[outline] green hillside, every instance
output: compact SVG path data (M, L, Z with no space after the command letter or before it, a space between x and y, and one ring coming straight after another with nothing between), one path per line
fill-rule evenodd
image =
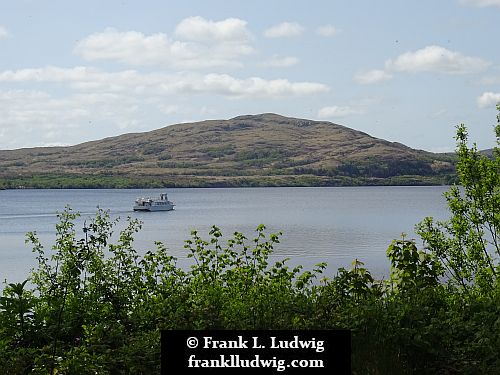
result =
M238 116L229 120L215 120L167 126L150 132L127 134L67 147L36 148L0 151L0 186L5 188L28 187L103 187L217 186L328 186L400 184L404 185L449 183L454 177L453 156L412 149L399 143L389 142L349 128L329 122L290 118L272 114Z

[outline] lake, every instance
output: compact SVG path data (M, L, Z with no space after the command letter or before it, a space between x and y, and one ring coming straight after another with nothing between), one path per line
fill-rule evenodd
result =
M167 212L134 212L132 208L134 200L139 196L157 196L165 189L129 189L121 190L107 189L85 190L0 190L0 279L15 283L24 280L29 271L35 264L35 257L29 246L24 243L26 232L36 231L47 250L53 245L57 211L62 211L67 204L74 210L82 213L77 226L80 235L84 220L89 220L99 207L109 210L112 218L121 217L120 229L128 216L140 219L143 223L143 230L136 235L136 248L141 252L155 248L154 241L162 241L183 267L188 267L191 260L186 258L187 253L183 246L192 229L198 230L202 237L207 238L210 227L214 224L221 228L226 239L235 231L243 232L249 239L253 238L255 228L262 223L266 225L268 233L283 231L281 243L275 248L274 258L278 259L289 257L292 265L301 264L308 268L322 261L328 262L327 276L334 275L338 267L348 267L353 259L361 259L377 278L388 274L389 265L385 252L392 239L399 238L403 231L414 239L413 226L427 216L442 220L449 216L443 194L449 187L434 187L347 187L325 188L258 188L168 189L169 199L176 204L175 210Z

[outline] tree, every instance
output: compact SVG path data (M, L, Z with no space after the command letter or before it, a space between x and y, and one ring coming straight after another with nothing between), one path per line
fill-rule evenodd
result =
M476 143L470 149L467 144L468 140L467 128L462 124L457 127L457 169L460 185L452 186L445 195L451 215L450 220L443 222L434 222L433 218L428 217L417 226L417 233L422 237L428 249L440 259L447 271L447 275L454 285L466 292L478 288L483 291L492 290L499 280L500 270L499 258L500 254L500 147L500 112L495 129L497 144L490 157L478 151ZM500 104L496 107L500 111Z

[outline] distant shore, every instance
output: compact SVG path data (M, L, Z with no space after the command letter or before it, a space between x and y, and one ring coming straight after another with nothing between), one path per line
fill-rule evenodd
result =
M348 186L429 186L450 185L456 180L454 175L425 176L413 175L394 176L385 178L369 177L326 176L308 175L266 176L187 176L183 175L177 176L118 176L96 175L63 175L41 174L28 176L5 177L0 179L0 189L83 189L114 188L118 189L133 188L184 188L243 187L325 187Z

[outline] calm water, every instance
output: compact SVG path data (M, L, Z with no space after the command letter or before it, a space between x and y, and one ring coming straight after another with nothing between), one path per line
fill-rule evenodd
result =
M162 241L179 260L179 264L187 267L189 263L183 246L184 240L189 239L191 229L196 229L207 238L210 225L217 224L226 236L236 231L244 232L250 239L259 224L264 223L270 232L283 231L283 237L274 254L278 258L291 257L291 264L302 264L308 268L321 261L328 262L327 274L332 275L339 266L347 267L354 258L362 260L378 277L388 273L389 265L384 254L392 239L398 238L403 231L413 236L413 226L427 216L445 220L448 215L442 194L447 187L357 187L353 188L249 188L227 189L168 189L169 197L176 205L175 211L146 213L136 213L131 210L135 197L145 195L156 196L164 190L0 190L0 279L10 282L22 281L35 263L31 248L23 242L28 231L36 231L47 249L53 244L56 211L62 211L66 205L83 214L77 228L83 227L83 220L90 218L98 206L110 210L112 217L120 217L124 222L128 215L144 222L143 229L136 237L136 247L141 251L153 249L155 240Z

